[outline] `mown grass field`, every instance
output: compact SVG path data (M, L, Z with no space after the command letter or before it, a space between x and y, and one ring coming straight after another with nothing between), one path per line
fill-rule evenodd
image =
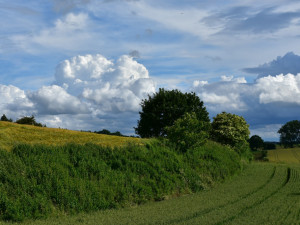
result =
M211 190L189 195L160 202L154 202L136 207L104 211L88 214L81 214L74 216L62 216L45 220L23 222L23 224L45 225L60 224L103 224L107 225L112 224L281 224L300 224L300 167L296 165L292 166L270 163L252 163L246 167L243 173L219 185Z
M14 123L6 122L0 122L0 149L11 150L13 146L20 143L31 144L37 144L54 145L59 146L68 143L84 144L89 143L112 147L116 147L123 146L129 142L140 143L146 141L138 138L124 137L114 136L99 134L84 132L68 130L64 129L50 128L39 127L28 125L22 125Z

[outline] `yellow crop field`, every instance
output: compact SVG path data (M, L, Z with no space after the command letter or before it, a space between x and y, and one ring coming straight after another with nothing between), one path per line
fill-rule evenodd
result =
M6 122L0 122L0 149L10 150L14 145L19 143L34 144L59 145L70 143L75 143L79 144L92 143L106 146L115 147L122 146L129 142L133 142L136 143L141 144L146 140L138 139L140 138L123 137L107 135L76 131L69 130L56 128L51 128L39 127L28 125L22 125L14 123Z
M268 151L268 157L270 162L288 163L300 163L300 148L290 148L288 149L284 149L272 150Z

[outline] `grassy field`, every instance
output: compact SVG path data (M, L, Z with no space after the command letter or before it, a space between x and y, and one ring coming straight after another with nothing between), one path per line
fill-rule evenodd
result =
M68 143L74 143L79 144L92 143L101 145L105 146L116 147L122 146L129 142L142 143L144 140L138 138L122 137L106 135L85 132L73 131L64 129L50 128L39 127L28 125L21 125L14 123L4 122L0 122L0 148L2 149L11 150L13 146L19 143L34 144L38 144L55 145L59 146Z
M209 191L205 191L177 198L171 199L167 201L149 203L141 206L121 209L117 210L110 210L87 214L81 214L74 216L61 216L44 220L23 222L23 224L45 225L62 224L103 224L107 225L112 224L300 224L300 167L269 163L252 163L246 167L242 174L231 179Z
M291 148L287 149L283 149L273 150L268 151L268 158L270 162L282 163L299 164L300 162L300 148Z

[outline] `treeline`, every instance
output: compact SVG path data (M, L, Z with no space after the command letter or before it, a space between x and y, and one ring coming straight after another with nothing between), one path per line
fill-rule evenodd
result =
M250 133L249 126L243 117L230 113L224 112L217 114L210 122L209 114L200 98L194 93L183 93L178 90L167 90L160 88L158 92L143 100L141 104L142 111L139 112L140 118L135 129L136 133L143 138L158 138L166 140L170 144L179 152L184 153L190 150L203 146L207 141L211 140L230 147L242 157L250 160L252 157L250 150L248 141Z
M16 120L15 123L19 124L23 124L36 126L41 127L46 127L46 125L41 123L36 122L35 118L32 114L32 116L25 116L21 118ZM9 120L5 114L4 113L0 119L1 121L10 122L15 122L10 118Z
M279 144L276 142L265 142L261 137L257 135L253 135L248 141L251 149L252 151L265 150L271 150L276 149L276 144Z

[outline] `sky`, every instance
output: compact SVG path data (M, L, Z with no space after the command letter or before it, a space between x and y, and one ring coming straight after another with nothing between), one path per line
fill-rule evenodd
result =
M277 131L286 122L299 119L300 111L300 2L295 0L237 0L233 1L205 0L201 1L191 0L184 1L172 0L43 0L39 1L27 0L0 0L0 113L15 120L24 116L34 115L37 121L45 124L49 127L58 127L76 130L88 130L95 131L106 129L133 136L139 115L141 101L161 88L169 90L178 89L184 92L195 92L203 102L209 113L211 118L224 111L243 116L250 125L251 135L258 135L269 141L278 141L279 137Z

